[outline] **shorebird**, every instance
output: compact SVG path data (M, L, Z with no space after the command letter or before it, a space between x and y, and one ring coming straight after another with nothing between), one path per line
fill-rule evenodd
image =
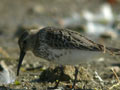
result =
M17 75L19 75L19 71L24 57L27 51L32 51L34 55L47 60L51 62L57 63L59 65L77 65L81 63L82 62L86 62L90 60L90 58L92 58L100 56L101 53L102 55L104 51L105 54L105 52L111 54L120 55L120 49L109 47L105 47L104 45L98 44L87 38L79 33L75 31L63 28L50 27L46 27L41 29L40 30L28 32L26 31L22 34L18 41L18 42L20 49L20 54L18 67L17 71ZM75 73L75 80L73 83L73 89L75 84L76 83L77 73L78 72L76 66L75 68L76 72ZM57 83L56 87L58 85Z

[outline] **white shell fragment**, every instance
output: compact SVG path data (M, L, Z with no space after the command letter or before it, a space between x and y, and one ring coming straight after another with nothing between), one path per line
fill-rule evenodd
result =
M13 83L15 80L15 73L9 68L7 66L4 61L0 61L0 84L3 85L1 84L6 84Z

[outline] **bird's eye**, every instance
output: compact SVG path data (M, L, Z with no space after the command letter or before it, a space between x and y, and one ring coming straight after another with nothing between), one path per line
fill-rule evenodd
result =
M25 40L24 39L23 44L26 44L28 42Z

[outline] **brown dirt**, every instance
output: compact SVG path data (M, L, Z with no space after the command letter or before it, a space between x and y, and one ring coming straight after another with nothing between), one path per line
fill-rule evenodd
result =
M57 22L57 20L65 17L69 17L71 14L75 12L80 13L82 9L86 9L88 8L93 11L97 11L97 9L101 4L105 2L104 0L53 0L51 1L47 0L0 0L0 48L2 48L2 51L0 51L0 60L4 60L7 64L13 66L13 71L17 72L16 71L16 69L18 62L19 52L19 48L17 43L17 39L14 35L18 27L19 26L26 25L30 26L34 25L47 26L60 26ZM120 66L120 61L119 57L109 56L105 56L103 61L99 61L97 60L89 63L83 64L82 65L92 77L92 80L82 80L84 79L79 80L78 85L77 85L79 89L77 90L107 90L115 84L117 84L117 81L113 73L110 68L115 66L118 67L118 77L120 76L119 72ZM20 89L24 90L44 90L49 86L54 86L55 83L47 82L38 82L40 74L44 71L43 67L47 68L52 65L50 64L46 61L36 57L30 52L29 51L23 63L22 69L20 73L20 76L16 78L16 82L14 84L6 85L5 86L13 90L15 89L20 90ZM105 41L106 45L117 47L120 47L120 42L117 40L113 41L109 40ZM95 77L95 71L98 72L99 76L103 79L104 83L105 84L101 84L101 82L96 78ZM63 82L59 84L61 85L59 86L66 87L66 84L72 84L72 82L68 82L62 81ZM117 86L110 90L120 90L120 85L115 85ZM114 13L115 11L120 9L116 6L113 6L113 10L115 10Z

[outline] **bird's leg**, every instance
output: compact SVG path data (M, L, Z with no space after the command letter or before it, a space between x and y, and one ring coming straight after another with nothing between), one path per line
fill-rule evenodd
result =
M78 69L76 65L75 67L75 78L73 84L72 89L74 89L77 79Z
M59 66L60 70L60 75L57 82L56 83L55 87L53 88L57 88L60 82L61 76L62 78L64 71L63 73L64 67L62 66L63 65Z

